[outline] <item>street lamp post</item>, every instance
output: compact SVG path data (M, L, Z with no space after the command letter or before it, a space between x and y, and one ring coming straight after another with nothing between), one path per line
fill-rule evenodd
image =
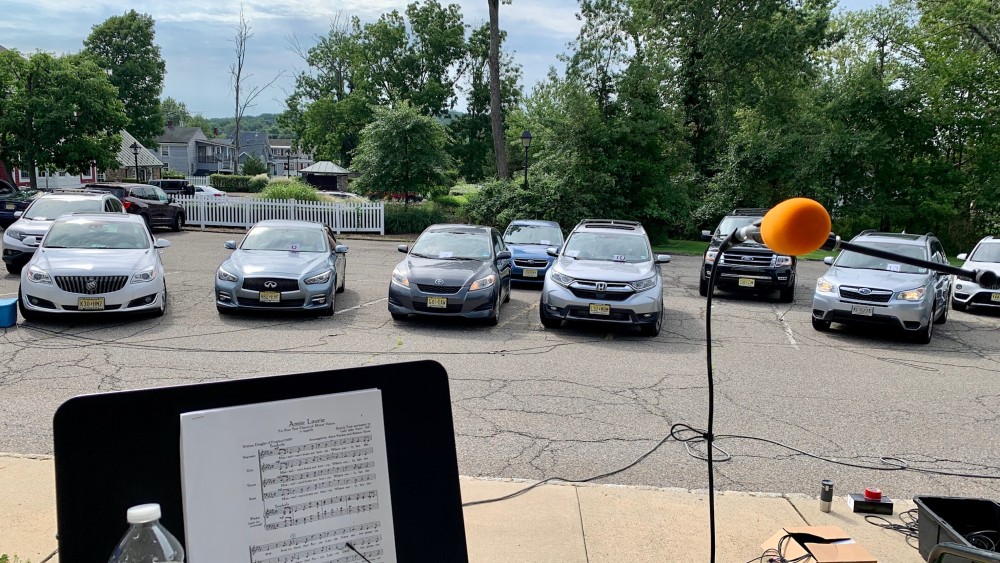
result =
M286 154L286 178L290 178L291 162L291 150L287 150L289 151Z
M528 189L528 168L529 164L528 157L528 148L531 144L532 138L530 131L526 130L521 134L521 141L524 148L524 188Z
M132 150L134 155L135 171L135 179L137 183L139 180L139 173L138 156L140 147L137 142L133 142L130 146Z

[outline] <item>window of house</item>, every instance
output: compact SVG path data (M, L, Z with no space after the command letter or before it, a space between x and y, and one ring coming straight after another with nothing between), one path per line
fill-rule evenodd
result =
M102 170L101 172L97 172L96 177L97 182L102 182L106 181L106 176L105 174Z
M161 156L165 156L169 157L169 147L166 145L161 145L160 149L161 155Z

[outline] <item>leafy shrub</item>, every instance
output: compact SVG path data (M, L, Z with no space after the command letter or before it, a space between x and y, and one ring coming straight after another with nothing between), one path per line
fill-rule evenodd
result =
M269 184L269 179L267 173L262 173L254 176L248 181L248 191L251 193L259 193L265 190Z
M462 207L468 204L468 197L455 195L437 195L432 198L432 201L440 206L453 208L458 207Z
M225 192L249 192L250 188L249 184L251 177L240 175L234 175L212 174L210 177L210 185L215 188Z
M481 185L477 184L458 184L452 187L451 187L448 193L451 195L469 195L477 192L481 189Z
M270 182L265 189L261 192L259 197L262 199L285 200L292 199L299 201L320 201L320 196L316 189L297 180L278 179Z
M184 179L187 177L183 173L176 171L167 169L161 172L161 179Z
M258 157L251 155L246 157L242 165L242 171L244 175L251 176L255 176L259 174L267 174L267 165Z
M432 224L447 222L447 217L438 206L432 203L428 203L417 205L407 205L399 203L386 203L385 208L385 234L406 234L419 233Z

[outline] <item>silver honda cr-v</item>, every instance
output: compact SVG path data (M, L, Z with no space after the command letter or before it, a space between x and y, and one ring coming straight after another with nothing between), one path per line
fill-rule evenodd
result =
M824 331L829 329L832 322L877 325L903 330L914 342L930 343L934 324L943 324L947 319L951 284L950 275L881 258L873 257L845 250L835 260L828 258L824 261L832 266L817 282L812 305L812 325L817 330ZM941 243L933 234L919 235L865 231L853 239L852 243L943 264L949 263Z
M551 328L559 327L563 320L575 320L637 325L645 335L654 336L660 332L663 321L663 289L659 266L672 260L669 255L654 255L645 231L640 223L632 221L593 219L585 219L575 227L561 248L548 248L547 253L556 258L545 277L540 300L540 320L544 327Z

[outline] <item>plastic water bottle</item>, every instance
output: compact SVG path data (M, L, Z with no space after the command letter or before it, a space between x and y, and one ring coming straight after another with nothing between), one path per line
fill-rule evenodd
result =
M130 526L127 532L117 545L109 560L109 563L139 563L184 562L184 551L179 541L164 527L160 524L161 510L159 504L152 503L134 506L127 510L127 520Z

